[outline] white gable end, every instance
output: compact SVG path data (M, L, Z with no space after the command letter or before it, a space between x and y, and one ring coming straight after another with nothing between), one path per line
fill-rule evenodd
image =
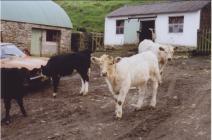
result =
M158 15L155 22L156 26L155 30L156 32L156 42L165 43L176 45L189 46L197 46L197 30L199 29L200 25L200 11L196 11L198 12L187 13L169 14L164 14ZM171 16L184 16L183 31L182 33L170 33L168 29L169 29L169 17Z

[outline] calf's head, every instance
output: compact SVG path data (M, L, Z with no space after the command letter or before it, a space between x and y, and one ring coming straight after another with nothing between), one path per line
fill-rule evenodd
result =
M174 52L177 48L178 47L174 47L170 45L163 45L159 47L159 57L163 59L163 61L171 61L173 57Z
M95 57L91 57L91 61L95 64L99 65L101 71L100 75L101 73L101 76L106 77L112 74L113 74L115 68L115 64L121 60L121 57L116 57L115 59L111 56L105 54L100 57L99 58Z
M47 67L42 65L41 67L41 71L43 75L48 76L50 76L49 71L48 73Z

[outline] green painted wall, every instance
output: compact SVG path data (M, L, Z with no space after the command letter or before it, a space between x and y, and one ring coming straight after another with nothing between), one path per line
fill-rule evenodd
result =
M129 20L125 20L124 31L124 44L134 44L138 43L137 31L139 30L140 22L136 19L133 19Z
M32 55L39 56L41 55L41 42L42 34L42 30L36 29L32 29L32 34L31 45L30 52Z

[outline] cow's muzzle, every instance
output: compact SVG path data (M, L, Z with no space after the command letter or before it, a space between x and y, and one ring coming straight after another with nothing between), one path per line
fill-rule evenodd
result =
M103 72L102 75L103 77L107 77L107 72Z

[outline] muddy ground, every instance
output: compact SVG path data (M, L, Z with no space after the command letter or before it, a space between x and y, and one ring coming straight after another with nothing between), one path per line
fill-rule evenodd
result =
M98 67L92 66L92 70L90 82L89 93L86 97L79 94L81 84L79 75L73 75L62 79L60 83L58 96L55 100L52 96L52 91L50 86L41 87L26 96L24 102L29 117L23 118L16 103L13 102L11 111L12 123L9 125L2 124L1 134L2 140L44 140L48 139L55 140L210 140L210 126L211 122L210 118L211 112L210 106L211 100L211 82L210 78L211 74L210 62L210 58L206 57L197 57L188 59L182 58L176 59L166 67L163 79L163 83L159 86L157 100L157 106L154 111L145 106L141 111L135 111L131 104L136 103L138 95L135 89L129 91L123 110L123 118L119 120L114 119L114 104L106 83L103 78L99 77L99 72ZM4 116L5 111L2 105L1 115ZM147 96L146 103L148 104L149 98Z

